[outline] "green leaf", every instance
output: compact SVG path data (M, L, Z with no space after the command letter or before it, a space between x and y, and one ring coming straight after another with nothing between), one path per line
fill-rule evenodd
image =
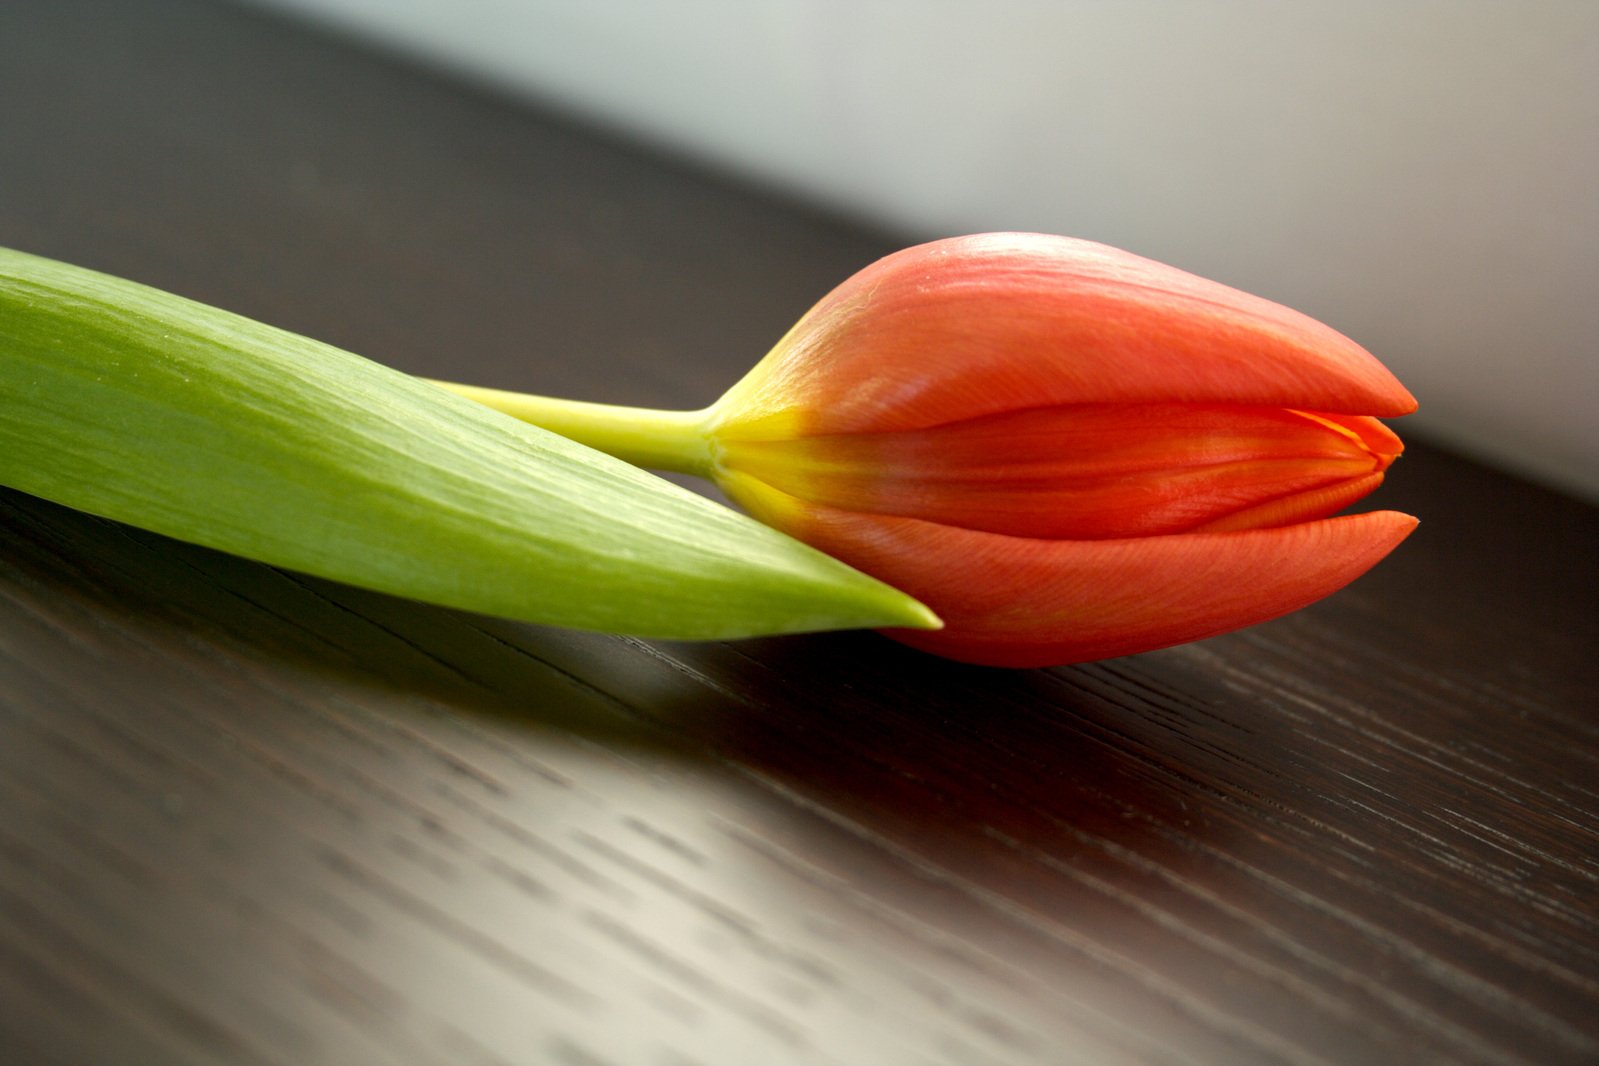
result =
M717 638L836 628L938 625L932 614L914 600L742 515L616 460L381 365L324 344L138 284L0 248L0 483L85 511L286 568L434 603L541 623L679 639Z

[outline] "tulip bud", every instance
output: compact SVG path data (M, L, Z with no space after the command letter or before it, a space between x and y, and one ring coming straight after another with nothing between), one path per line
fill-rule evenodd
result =
M1330 328L1279 305L1100 244L1045 235L991 234L933 242L892 255L855 274L816 305L745 378L708 410L682 416L634 412L633 435L652 439L638 457L707 475L754 516L918 598L945 620L941 631L888 631L896 639L955 659L1005 666L1053 665L1121 655L1214 635L1287 613L1334 592L1373 566L1415 528L1415 519L1391 511L1328 518L1375 489L1403 445L1377 418L1413 411L1416 401L1369 353ZM467 393L604 449L607 442L554 410L516 410L503 393Z

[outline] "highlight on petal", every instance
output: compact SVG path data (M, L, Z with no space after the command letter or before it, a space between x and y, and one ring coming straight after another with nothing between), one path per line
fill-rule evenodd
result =
M1041 234L987 234L935 242L890 255L853 276L810 311L718 405L714 430L725 439L917 429L1003 411L1073 403L1212 403L1282 407L1387 417L1413 411L1416 402L1388 370L1356 343L1322 323L1278 304L1153 261L1093 242Z
M1417 526L1414 517L1385 510L1272 528L1093 541L1021 538L950 527L915 519L856 514L800 500L736 475L728 480L728 491L755 515L935 607L947 626L939 632L885 631L913 647L968 662L1011 667L1058 665L1113 657L1200 639L1278 617L1327 596L1357 578L1383 558Z

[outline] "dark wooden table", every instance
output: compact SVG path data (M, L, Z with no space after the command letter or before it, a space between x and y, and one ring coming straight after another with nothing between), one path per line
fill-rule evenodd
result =
M1083 667L1013 673L953 665L860 633L702 645L651 643L499 622L308 580L0 491L0 1063L10 1064L721 1063L1574 1063L1599 1061L1599 687L1595 509L1417 443L1378 498L1424 520L1396 556L1346 592L1290 618L1201 644ZM426 374L616 402L690 406L713 399L818 295L895 242L272 18L199 0L6 0L0 7L0 242L165 286Z

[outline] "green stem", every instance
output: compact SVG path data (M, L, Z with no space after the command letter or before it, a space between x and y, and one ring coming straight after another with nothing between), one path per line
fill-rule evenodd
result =
M638 466L709 477L712 465L711 441L705 427L707 411L666 411L565 400L440 381L433 382L440 387Z

